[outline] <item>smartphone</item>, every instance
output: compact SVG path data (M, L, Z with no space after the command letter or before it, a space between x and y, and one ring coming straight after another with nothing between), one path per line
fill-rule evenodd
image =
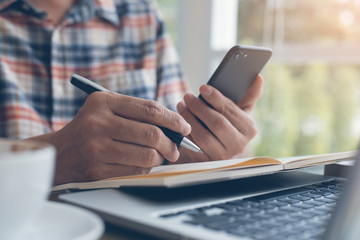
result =
M255 79L272 55L272 51L271 48L239 45L236 45L229 50L218 67L209 80L207 84L211 85L220 91L225 96L229 98L236 103L240 100L248 88Z

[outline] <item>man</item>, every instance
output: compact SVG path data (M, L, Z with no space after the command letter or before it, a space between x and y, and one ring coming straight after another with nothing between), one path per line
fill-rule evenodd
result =
M261 94L262 78L258 77L246 93L242 100L236 105L215 89L207 85L201 86L200 92L204 98L212 107L207 106L202 100L187 92L187 86L183 79L178 59L164 29L164 24L151 2L140 0L65 0L61 1L53 0L1 0L0 5L0 127L2 137L23 139L27 138L51 143L57 148L57 160L54 184L78 181L88 181L111 177L147 173L152 167L161 165L164 159L176 163L228 159L241 153L256 133L255 126L249 114ZM88 97L68 83L72 73L78 73L117 93L95 92ZM204 153L195 153L182 148L178 149L155 125L166 127L185 136L189 134L189 138L201 148Z

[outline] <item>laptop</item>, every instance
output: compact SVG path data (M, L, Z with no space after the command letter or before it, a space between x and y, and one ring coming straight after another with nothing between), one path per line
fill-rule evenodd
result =
M100 215L104 220L110 223L142 232L164 239L220 239L225 240L240 239L357 239L360 235L360 173L360 162L357 161L352 175L348 180L315 174L300 170L221 182L193 186L174 188L135 187L129 188L93 190L69 193L60 195L59 200L89 209Z

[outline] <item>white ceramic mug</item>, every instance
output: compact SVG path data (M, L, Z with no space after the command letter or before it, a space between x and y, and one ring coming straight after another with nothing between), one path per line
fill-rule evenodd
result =
M0 239L23 239L31 222L35 220L42 206L47 200L53 180L55 161L55 148L49 144L33 141L15 141L0 139Z

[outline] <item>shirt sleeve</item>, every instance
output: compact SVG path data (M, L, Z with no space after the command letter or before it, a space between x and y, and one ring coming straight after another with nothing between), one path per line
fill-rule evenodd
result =
M156 52L157 56L156 59L157 63L156 76L157 86L158 86L156 98L158 101L171 110L176 111L176 106L178 102L182 100L184 94L189 91L189 87L185 79L179 59L177 52L168 34L162 17L156 5L153 5L153 9L155 13L157 23Z

